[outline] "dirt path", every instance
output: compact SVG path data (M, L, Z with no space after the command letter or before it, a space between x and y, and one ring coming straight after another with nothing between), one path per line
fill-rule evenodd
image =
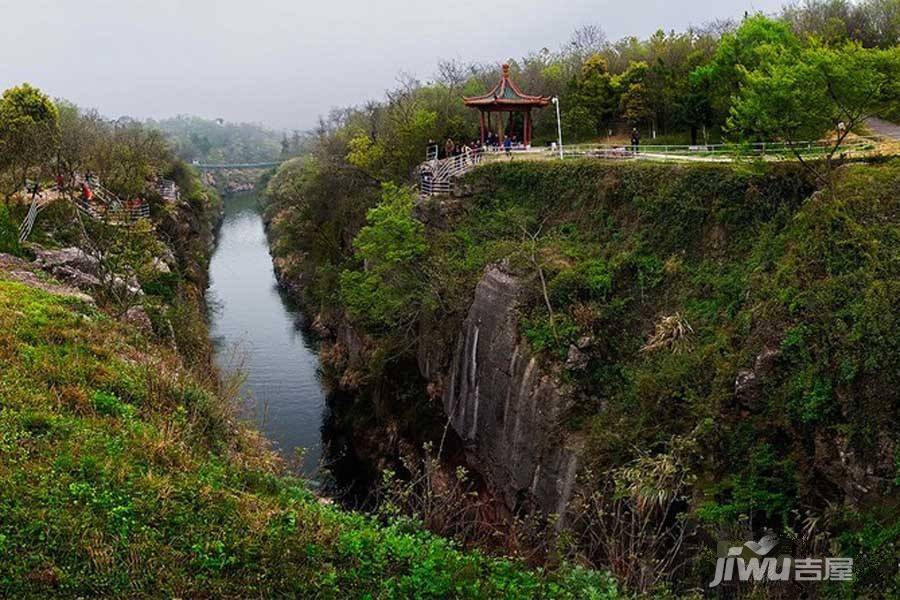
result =
M885 137L894 141L900 141L900 125L895 124L890 122L875 118L868 119L867 124L872 131L876 134Z

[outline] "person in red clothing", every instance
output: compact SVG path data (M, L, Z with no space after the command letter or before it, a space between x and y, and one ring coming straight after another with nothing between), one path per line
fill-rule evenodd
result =
M93 193L89 185L85 181L82 185L81 193L82 191L82 197L85 201L90 202L93 196Z
M62 174L63 173L58 173L56 177L57 191L61 192L65 190L65 179Z

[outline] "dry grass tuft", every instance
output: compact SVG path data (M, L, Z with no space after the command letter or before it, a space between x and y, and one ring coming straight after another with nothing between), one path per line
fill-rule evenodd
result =
M646 344L641 348L641 352L649 352L661 349L669 349L674 352L678 352L684 348L687 342L689 336L693 333L693 329L684 317L679 313L663 317L656 325L654 334L650 337Z

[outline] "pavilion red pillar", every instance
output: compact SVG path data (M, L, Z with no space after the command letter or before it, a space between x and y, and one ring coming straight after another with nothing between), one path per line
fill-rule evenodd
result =
M523 144L527 147L531 144L532 132L532 117L530 109L525 112L524 119L524 137Z
M480 137L482 146L485 144L486 132L485 113L482 109L480 112L479 110L480 118Z

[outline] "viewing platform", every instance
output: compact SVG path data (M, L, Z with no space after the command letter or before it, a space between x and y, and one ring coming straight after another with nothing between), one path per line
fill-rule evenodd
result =
M26 182L25 191L26 197L30 196L31 200L28 211L18 230L20 244L24 242L31 233L38 215L53 202L61 199L71 201L81 214L91 219L115 225L129 225L150 217L150 206L146 199L140 196L129 200L124 200L103 186L98 178L80 175L76 175L71 184L61 189L55 185L35 191L36 182ZM159 194L164 202L172 204L180 200L180 190L175 182L164 178L157 178L152 184L152 190Z
M728 163L744 160L761 160L774 162L796 160L796 154L813 159L824 155L833 145L832 139L790 144L785 142L768 142L749 144L667 145L642 144L636 147L622 144L581 144L559 147L555 145L537 148L518 145L507 150L500 146L485 146L475 149L468 149L457 155L438 159L437 146L430 147L418 169L419 196L451 194L455 180L480 165L492 162L524 160L560 160L577 158L615 160L677 161L683 162ZM841 156L845 159L869 155L883 150L886 142L880 137L857 136L841 146Z

